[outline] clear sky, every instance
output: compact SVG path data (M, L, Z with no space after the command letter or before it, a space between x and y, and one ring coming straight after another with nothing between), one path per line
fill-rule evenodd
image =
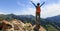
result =
M30 1L32 1L36 4L39 2L41 5L44 1L45 3L41 8L41 17L44 18L50 17L58 15L60 15L60 0L0 0L0 14L8 14L12 13L18 15L35 15L35 11L36 11L34 6L33 5Z

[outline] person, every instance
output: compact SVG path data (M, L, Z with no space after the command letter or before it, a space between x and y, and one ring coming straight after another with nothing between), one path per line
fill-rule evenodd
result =
M37 3L37 7L31 0L32 3L35 7L36 8L36 22L38 23L40 21L37 21L38 20L40 20L41 8L39 8L43 5L42 3L40 7L40 4L41 3Z
M39 31L40 26L40 22L39 24L40 20L40 14L41 10L40 7L40 3L37 3L36 10L36 24L35 31Z
M40 3L37 3L37 6L31 1L34 6L35 6L36 10L36 22L35 20L36 24L36 28L35 26L34 31L39 31L40 25L40 23L41 25L40 20L41 8L40 7L46 2L43 2L40 6Z
M37 7L32 1L32 3L36 8L36 22L35 20L36 24L36 27L34 29L35 31L39 31L40 25L39 20L40 22L40 14L41 10L40 7L40 3L37 3Z

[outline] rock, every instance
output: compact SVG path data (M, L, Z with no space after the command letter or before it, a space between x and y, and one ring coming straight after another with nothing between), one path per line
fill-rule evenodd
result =
M15 20L17 19L11 21L11 22L14 26L14 30L17 31L25 31L23 30L24 24L24 23L19 20Z
M3 25L2 30L5 31L14 31L14 25L11 23L5 20L3 20L2 25Z
M33 27L31 23L24 23L19 20L13 19L15 20L9 21L3 20L2 23L2 30L5 31L34 31L34 27L36 27L36 25L34 25ZM41 26L42 27L38 30L41 31L47 31Z

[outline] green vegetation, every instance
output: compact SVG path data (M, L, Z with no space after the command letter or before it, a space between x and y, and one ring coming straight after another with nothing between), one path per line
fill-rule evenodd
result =
M58 31L56 28L49 24L47 24L46 27L48 31Z
M0 22L1 21L4 19L0 18Z
M41 25L48 31L59 31L56 27L51 24L55 22L48 22L44 19L41 19Z

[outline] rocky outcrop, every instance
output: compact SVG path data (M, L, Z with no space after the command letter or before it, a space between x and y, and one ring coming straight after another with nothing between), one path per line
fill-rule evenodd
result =
M2 23L2 30L5 31L14 31L14 25L11 23L5 20L3 20Z
M24 28L24 23L19 20L15 20L17 19L11 21L11 22L14 26L14 30L17 31L24 31L23 26Z
M2 24L1 27L2 25L2 30L5 31L34 31L34 27L37 25L32 26L32 24L30 23L24 23L19 20L13 19L15 20L9 21L3 20L1 24ZM42 27L38 30L41 31L47 31L41 26Z

